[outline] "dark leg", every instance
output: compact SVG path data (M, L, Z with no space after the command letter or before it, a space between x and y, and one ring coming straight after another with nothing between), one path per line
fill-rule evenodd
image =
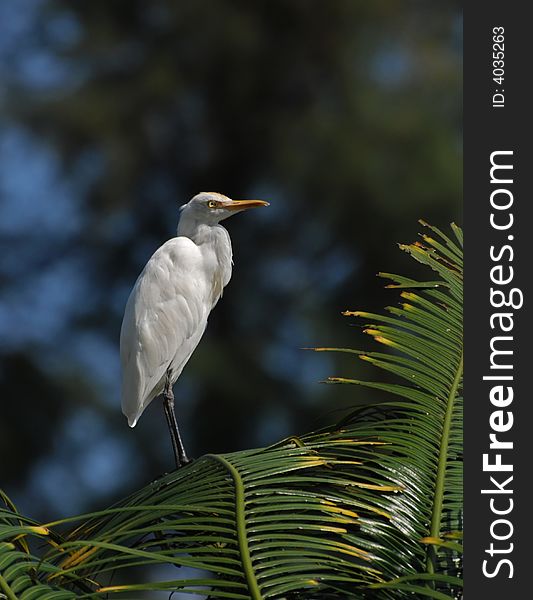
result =
M177 468L179 468L190 462L186 454L179 430L174 410L174 397L169 373L167 371L165 387L163 395L163 401L165 413L170 433Z

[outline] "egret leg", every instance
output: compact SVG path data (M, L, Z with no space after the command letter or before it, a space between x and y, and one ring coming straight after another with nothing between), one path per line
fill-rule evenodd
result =
M163 403L166 417L170 433L174 454L177 468L179 468L190 462L186 454L179 430L174 408L174 396L169 372L167 372L165 386L163 396Z

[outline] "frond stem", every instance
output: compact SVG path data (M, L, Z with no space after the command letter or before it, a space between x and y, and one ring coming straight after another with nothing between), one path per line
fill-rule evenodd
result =
M14 593L9 585L2 575L0 575L0 588L3 592L8 600L18 600L18 598Z
M221 455L210 454L205 456L222 464L231 475L235 485L235 513L239 551L242 564L245 574L249 592L252 600L263 600L257 581L253 567L249 548L246 529L244 484L238 470L226 459Z
M448 448L451 423L456 395L460 384L463 373L463 352L461 352L461 356L448 397L446 411L444 419L439 454L435 491L430 530L430 537L440 537L440 533L445 480L448 455ZM434 556L435 550L432 548L428 548L427 573L434 573Z

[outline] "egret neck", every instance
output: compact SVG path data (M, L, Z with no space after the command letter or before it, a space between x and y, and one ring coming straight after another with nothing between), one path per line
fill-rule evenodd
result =
M201 252L206 271L212 282L212 307L214 307L223 293L224 288L230 280L233 261L231 240L228 231L221 225L217 223L209 224L199 221L196 217L185 212L181 216L177 230L177 235L188 237L197 245Z

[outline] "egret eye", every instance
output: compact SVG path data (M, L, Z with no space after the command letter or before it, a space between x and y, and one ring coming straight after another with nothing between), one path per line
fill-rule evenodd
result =
M210 200L208 203L208 207L212 209L217 207L219 203L213 200Z

